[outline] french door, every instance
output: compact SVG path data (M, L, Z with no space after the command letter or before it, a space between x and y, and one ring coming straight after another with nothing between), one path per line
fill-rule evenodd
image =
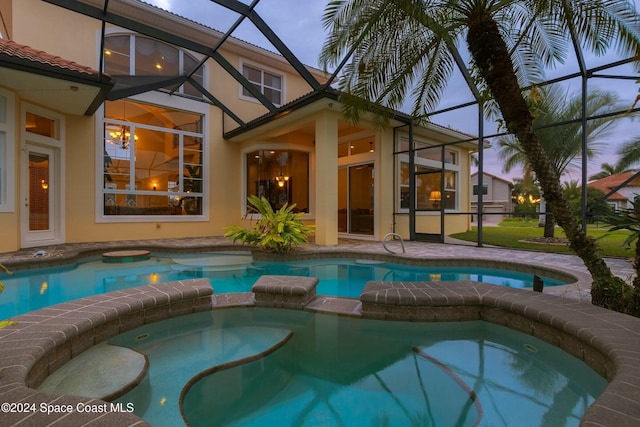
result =
M58 243L60 236L60 210L61 204L60 195L58 165L59 149L27 143L22 162L22 199L23 203L22 212L22 246L31 247L47 243L51 244Z

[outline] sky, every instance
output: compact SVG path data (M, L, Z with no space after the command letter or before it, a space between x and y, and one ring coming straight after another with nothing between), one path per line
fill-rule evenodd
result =
M256 11L301 62L318 68L318 59L326 34L322 24L322 17L328 0L260 0L255 7ZM224 32L238 19L239 15L209 0L142 0L149 3ZM608 134L600 153L588 163L588 176L599 172L601 163L615 164L617 160L616 152L620 144L640 137L640 113L619 118ZM473 135L478 135L478 114L475 106L432 117L432 122ZM622 105L631 107L640 89L640 84L633 80L593 78L588 81L588 89L600 88L617 92ZM456 73L452 78L438 108L450 107L474 100L460 75ZM241 25L234 31L233 36L273 51L276 51L249 20L245 19ZM496 150L492 148L485 151L484 171L491 174L511 179L522 175L521 168L516 168L508 173L504 171ZM578 72L577 63L569 58L566 64L559 64L555 69L547 71L547 78L551 79ZM597 57L585 51L585 57L588 69L622 59L611 48L612 54L605 57ZM632 76L637 75L631 64L602 72L602 74ZM581 85L580 79L574 79L562 84L570 93L579 92ZM490 135L497 132L497 122L484 120L484 135ZM563 176L562 181L581 179L581 173L578 168ZM636 7L640 9L640 0L634 0ZM250 0L245 0L241 3L250 4Z

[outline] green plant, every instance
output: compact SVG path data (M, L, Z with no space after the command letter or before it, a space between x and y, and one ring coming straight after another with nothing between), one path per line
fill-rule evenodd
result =
M640 317L640 216L640 200L637 196L633 202L633 207L630 209L622 209L616 212L611 212L601 217L602 221L609 225L609 231L605 236L615 231L624 230L630 233L622 245L630 248L635 241L634 252L634 256L632 263L635 270L635 276L632 282L634 288L624 289L619 292L622 296L622 300L624 304L623 311L634 316Z
M248 201L248 209L261 215L258 220L250 229L239 226L231 226L224 236L235 242L239 241L255 246L259 245L268 250L279 253L290 251L294 245L308 243L308 236L313 232L313 226L306 225L299 219L304 213L294 213L295 204L290 205L286 204L275 212L265 197L249 196Z

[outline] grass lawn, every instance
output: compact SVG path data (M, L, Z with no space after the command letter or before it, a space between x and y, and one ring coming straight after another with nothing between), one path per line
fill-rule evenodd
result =
M483 244L548 252L563 253L568 253L572 252L568 246L522 242L524 240L543 236L543 228L537 226L537 220L528 222L519 220L517 221L502 221L499 226L483 226ZM633 249L621 246L629 234L625 231L618 231L598 240L598 244L604 256L619 257L633 257ZM477 227L472 227L472 231L450 235L453 238L477 243ZM589 226L588 234L595 238L608 234L607 230ZM560 228L556 228L554 237L564 237L564 234Z

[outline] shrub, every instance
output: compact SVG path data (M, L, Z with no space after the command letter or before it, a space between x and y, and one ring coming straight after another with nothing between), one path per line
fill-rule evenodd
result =
M234 242L238 241L255 246L259 245L267 250L279 253L288 252L296 245L308 243L308 236L313 232L313 226L306 225L299 219L304 213L294 213L295 204L290 205L286 204L275 212L265 197L249 196L248 201L248 208L254 212L260 214L260 218L250 229L239 226L231 226L224 235Z

